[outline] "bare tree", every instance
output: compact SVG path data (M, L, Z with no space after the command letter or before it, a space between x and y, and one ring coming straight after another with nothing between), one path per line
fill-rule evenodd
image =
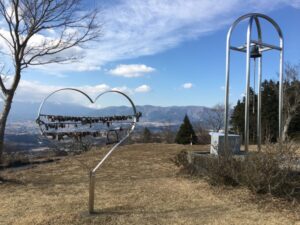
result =
M204 128L202 122L196 122L198 123L194 123L193 126L198 139L198 144L209 144L210 142L210 138L211 140L209 133L209 131L208 130Z
M175 139L176 133L173 129L172 131L172 125L171 121L168 121L167 123L166 121L162 127L161 133L162 141L163 142L170 144L175 142Z
M222 128L223 128L224 124L224 105L222 104L216 104L211 110L206 112L207 115L206 116L208 126L212 129L217 132Z
M3 152L3 142L7 118L10 111L15 92L17 88L21 78L22 71L29 66L66 62L78 59L81 56L69 56L63 53L67 50L85 43L91 40L95 40L99 36L101 27L96 20L98 12L96 9L90 11L84 11L84 6L81 0L0 0L0 13L2 21L5 25L0 32L0 37L8 47L0 52L6 56L10 56L11 63L13 70L13 76L11 84L6 84L1 75L0 80L0 88L4 98L4 103L0 118L0 160ZM53 34L51 37L46 35L50 30Z
M285 120L283 129L282 140L286 140L288 136L288 132L290 125L291 121L300 113L300 79L299 81L300 75L300 64L296 65L292 65L288 63L285 66L285 71L284 92L284 108Z

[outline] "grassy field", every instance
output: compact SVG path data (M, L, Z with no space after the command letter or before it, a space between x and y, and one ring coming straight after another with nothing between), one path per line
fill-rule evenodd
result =
M88 167L95 164L107 151L106 147L98 150L94 150L79 156L66 157L59 161L21 170L6 170L1 172L0 176L6 180L0 184L0 224L7 225L13 224L26 225L40 224L45 225L63 225L70 224L74 225L91 224L162 224L300 224L300 207L264 196L263 199L258 199L244 188L212 187L204 180L189 177L179 172L180 168L176 167L172 160L177 153L184 149L207 150L208 146L189 146L158 144L136 144L122 147L114 153L104 164L97 173L96 178L95 208L98 212L92 216L87 213L88 187Z

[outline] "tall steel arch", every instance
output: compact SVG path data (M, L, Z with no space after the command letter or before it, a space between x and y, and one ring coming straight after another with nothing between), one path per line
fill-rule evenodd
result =
M282 139L282 121L283 99L283 62L284 44L283 35L281 30L278 24L271 18L263 14L257 13L251 13L242 16L237 19L232 25L229 30L227 34L226 51L226 75L225 98L225 148L227 148L228 141L229 111L229 97L230 75L230 54L232 50L246 53L246 87L245 96L246 100L245 105L245 122L244 137L245 151L248 151L249 139L249 110L250 78L250 68L251 48L255 47L261 56L259 57L258 62L258 90L257 113L257 144L259 151L261 147L261 92L262 70L262 53L269 50L275 50L279 51L280 55L279 66L279 138ZM248 22L246 44L242 46L237 47L231 45L231 37L237 25L241 22L247 20ZM279 46L274 45L263 42L261 25L260 21L265 20L271 24L274 27L278 34L279 42ZM251 37L253 32L253 21L255 24L257 29L257 35L258 39L254 41Z

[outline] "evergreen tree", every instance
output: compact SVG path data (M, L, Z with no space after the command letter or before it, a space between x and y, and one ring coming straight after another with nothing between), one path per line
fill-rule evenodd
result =
M284 115L283 122L283 139L285 140L289 136L293 138L300 134L300 64L294 65L286 64L284 86L283 111ZM267 139L273 142L277 141L278 135L278 121L279 83L272 80L265 80L262 84L262 102L261 115L262 141ZM235 132L244 136L244 115L245 97L242 101L238 101L233 111L231 119L232 129ZM251 104L255 103L254 107L256 109L254 114L249 111L249 131L250 141L255 141L256 137L256 124L257 112L256 107L257 101L257 97L250 89L250 111L252 107ZM254 94L255 96L255 102L252 100Z
M275 142L278 136L278 87L279 87L278 83L271 80L265 80L262 84L262 93L261 91L262 99L261 118L261 122L262 140L269 140ZM245 96L242 101L238 100L237 104L234 108L231 118L232 131L243 136L244 137L245 109ZM249 137L250 143L256 143L257 129L257 96L250 87L250 96L249 119Z
M180 127L179 130L176 135L175 142L179 144L189 144L192 142L193 144L197 143L197 136L196 136L193 128L187 115L185 115L183 122Z
M232 126L231 131L238 134L242 135L243 139L244 139L245 116L245 98L244 96L242 101L238 100L237 104L234 108L233 112L231 116L231 121L230 121ZM250 92L249 99L250 99L249 106L249 139L250 143L254 142L256 141L256 137L257 131L256 133L257 128L256 124L257 118L257 96L254 92L252 88L250 88Z
M148 143L151 142L152 138L152 134L150 130L146 127L145 126L143 133L143 141L144 143Z
M279 106L278 103L279 99L278 95L279 91L279 86L278 82L274 82L273 80L268 80L270 81L265 80L262 84L262 103L261 116L262 140L268 140L274 142L278 141L277 140L278 134L278 110Z
M295 118L291 120L289 127L288 133L289 137L293 138L297 138L298 141L300 137L300 107L296 110L299 112L295 117Z

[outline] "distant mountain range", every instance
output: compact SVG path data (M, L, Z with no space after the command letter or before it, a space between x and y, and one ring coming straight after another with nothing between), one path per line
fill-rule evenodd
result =
M40 104L38 103L22 102L14 102L7 123L5 140L6 148L10 151L26 151L32 149L37 149L49 146L48 142L44 140L41 143L41 136L39 133L39 128L35 122ZM142 116L136 128L136 133L141 132L144 127L147 127L153 131L158 132L168 126L169 129L176 131L183 120L186 113L189 117L191 122L195 124L200 122L202 126L209 128L206 123L209 114L212 109L201 106L178 106L164 107L148 105L137 106L137 111L142 113ZM122 115L132 115L132 108L125 106L108 107L100 109L91 108L72 104L57 104L48 102L43 109L44 114L66 115L81 116L99 116Z
M183 120L186 113L192 122L200 122L204 123L207 116L211 110L210 108L201 106L176 106L164 107L148 105L143 106L137 106L137 111L141 112L142 116L140 121L142 126L143 123L148 124L146 123L161 124L180 124ZM107 107L102 109L98 109L90 108L78 105L70 104L59 105L54 103L47 103L42 111L52 114L61 115L72 115L77 116L82 115L89 116L118 115L127 114L132 114L132 108L125 106L121 106ZM39 105L38 103L22 102L14 102L9 116L9 122L16 122L35 121L38 111Z

